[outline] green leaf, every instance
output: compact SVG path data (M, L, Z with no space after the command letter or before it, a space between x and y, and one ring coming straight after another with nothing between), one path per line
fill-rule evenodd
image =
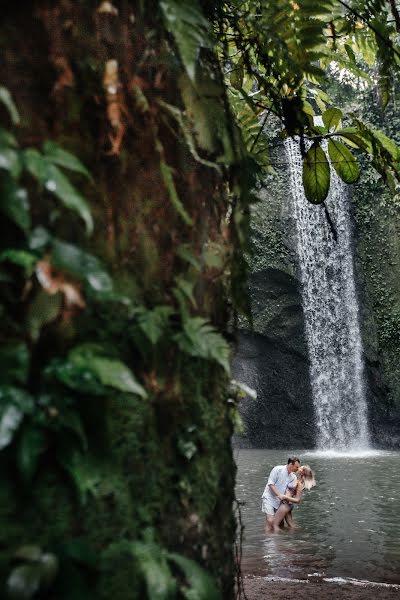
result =
M54 164L79 173L92 180L92 178L89 172L76 156L65 150L53 141L46 141L43 146L43 151L48 160Z
M74 211L81 217L85 224L88 233L91 233L93 229L93 222L89 206L86 201L73 186L65 175L60 170L56 165L51 162L49 158L41 154L35 149L30 148L24 151L24 159L27 170L34 177L51 193L57 197L65 207Z
M39 459L45 448L46 444L46 438L45 433L41 429L34 427L30 427L23 430L19 443L17 453L17 464L23 478L26 483L31 482L38 466Z
M160 169L162 177L170 199L172 204L176 211L182 219L186 225L191 225L194 223L184 207L177 193L173 177L173 171L171 167L162 159L160 161Z
M47 179L44 184L47 190L59 198L66 208L68 208L76 212L82 219L86 225L86 229L89 234L93 232L93 220L89 206L86 201L72 185L66 176L53 164L49 164L47 171Z
M9 172L14 179L18 178L20 174L22 169L22 165L19 153L15 149L8 147L0 147L0 169L2 169Z
M164 19L166 27L174 38L183 64L191 80L195 82L196 64L199 56L200 48L212 48L213 42L210 22L203 15L202 10L198 0L191 0L191 2L182 2L178 0L161 0L160 6Z
M174 562L185 577L189 587L184 587L182 591L186 600L222 600L222 597L214 579L201 567L194 561L176 553L167 553L168 560Z
M383 147L391 156L395 161L400 161L400 149L393 140L388 137L378 130L372 130L371 133L380 143Z
M243 85L244 75L244 71L243 64L241 63L237 63L233 68L230 74L229 80L232 87L236 89L241 89Z
M46 376L51 379L53 377L72 390L76 390L84 394L88 394L98 396L103 396L108 393L108 389L103 386L95 374L90 369L81 367L74 365L67 361L53 361L45 370Z
M23 157L26 169L39 183L43 184L47 181L48 166L47 162L40 152L33 148L29 148L23 151Z
M7 446L11 443L14 437L14 434L18 429L23 419L23 413L20 409L13 405L8 405L3 407L1 416L0 425L0 450L4 449Z
M332 107L325 111L322 115L322 117L325 127L329 130L333 129L334 131L338 127L341 121L343 114L339 109Z
M183 331L175 335L174 339L181 351L189 355L215 361L223 367L228 374L231 371L229 362L230 352L229 346L225 340L206 319L199 317L188 318L183 321Z
M153 345L157 343L165 331L169 323L169 318L174 312L171 306L158 306L151 310L144 310L138 314L138 324L140 328Z
M143 387L138 382L130 370L125 364L118 360L98 357L100 358L93 358L91 362L91 369L98 377L102 384L112 387L121 391L136 394L143 398L147 398L147 393Z
M124 363L119 360L100 356L94 352L91 344L83 344L74 348L69 354L69 359L72 364L80 368L85 368L96 376L103 385L112 387L121 391L136 394L143 398L147 398L147 392L138 382L130 370Z
M14 179L10 176L1 177L0 184L0 211L5 215L25 232L29 230L31 222L30 217L28 197L25 189L18 186Z
M11 262L23 268L26 276L30 277L33 273L34 267L38 260L36 256L28 252L23 250L11 249L7 249L0 253L0 262L7 261Z
M0 86L0 101L7 109L9 113L11 120L14 125L18 125L20 122L20 117L16 106L8 89L4 86Z
M7 581L7 591L9 600L29 600L34 597L34 596L40 587L41 575L41 570L40 565L36 563L26 564L14 568L11 573Z
M176 596L177 590L176 581L170 570L164 554L159 546L154 543L136 542L131 543L131 551L136 560L145 580L148 600L173 600Z
M88 495L92 494L95 498L98 493L98 487L100 482L100 478L94 465L89 463L88 459L70 443L59 445L57 453L57 460L70 476L75 486L79 496L79 500L83 503L87 502Z
M314 142L306 154L303 160L303 183L306 198L313 204L318 204L323 202L327 196L330 185L330 167L324 152L318 143Z
M51 261L53 265L81 280L85 281L94 293L109 293L113 291L113 283L111 278L98 258L84 251L80 248L71 244L54 239L52 243L52 248Z
M13 384L15 383L23 385L26 383L29 369L30 355L26 344L22 342L18 341L16 342L3 343L0 349L0 380L1 384Z
M35 296L29 306L27 311L26 318L27 328L32 339L35 341L39 338L42 327L56 320L62 310L63 302L63 295L60 291L54 294L50 294L41 288Z
M372 152L372 144L367 140L359 135L359 130L353 126L348 128L344 128L336 131L336 135L337 135L351 147L356 149L360 149L365 151Z
M52 238L50 233L45 228L41 226L36 226L33 230L30 235L28 241L28 246L30 250L35 251L42 251L46 249L50 242Z
M201 263L199 259L194 255L189 245L185 244L180 244L177 249L177 254L180 258L193 266L197 270L201 270Z
M12 386L6 385L2 385L0 388L0 414L2 414L3 408L11 404L19 409L23 414L32 415L34 408L34 402L32 396L27 392L23 389Z
M330 139L328 142L328 151L330 159L336 172L343 181L348 184L353 184L359 179L360 173L358 165L353 155L349 149L340 142Z

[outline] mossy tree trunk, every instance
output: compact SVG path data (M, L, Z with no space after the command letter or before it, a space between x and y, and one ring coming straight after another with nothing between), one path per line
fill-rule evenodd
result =
M144 307L169 306L177 313L204 317L222 331L228 322L226 265L232 256L228 185L233 166L232 137L219 70L213 54L205 51L199 63L196 86L189 78L162 23L158 3L122 0L118 3L61 0L57 2L10 3L2 17L1 39L3 51L0 80L13 95L23 120L17 132L20 145L38 147L52 139L79 157L93 175L94 183L73 180L91 204L95 224L94 233L89 240L71 212L58 213L44 191L32 191L35 201L32 207L33 224L48 224L61 239L79 244L106 262L120 292ZM9 574L11 553L22 544L36 544L47 552L80 538L104 561L86 569L77 561L60 565L66 576L56 598L78 598L79 584L91 598L144 598L144 581L133 558L109 552L112 545L123 540L139 540L148 528L162 546L196 560L216 577L224 599L233 597L233 547L235 524L232 514L234 467L230 446L232 428L226 394L227 375L218 364L180 353L175 343L152 347L138 329L130 329L124 312L96 307L82 311L67 328L53 325L44 329L32 349L31 388L38 388L45 364L57 353L63 355L75 341L92 339L112 345L148 392L148 399L120 392L103 399L78 394L89 443L85 463L90 472L89 483L79 499L62 469L56 469L48 456L28 488L21 487L11 467L9 483L1 486L1 564L3 576Z

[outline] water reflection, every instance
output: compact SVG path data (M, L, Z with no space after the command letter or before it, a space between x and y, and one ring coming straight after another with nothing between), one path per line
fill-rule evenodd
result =
M400 497L399 453L393 452L374 453L364 457L328 455L313 453L298 452L304 462L310 463L315 470L317 478L317 486L306 495L300 507L295 510L295 519L299 527L293 532L266 536L264 532L264 517L260 509L260 497L270 470L274 465L286 463L286 453L282 451L258 450L239 450L236 457L238 466L237 497L245 503L242 516L245 527L243 572L272 576L300 578L315 575L350 577L385 582L400 583L400 525L398 517L398 504Z

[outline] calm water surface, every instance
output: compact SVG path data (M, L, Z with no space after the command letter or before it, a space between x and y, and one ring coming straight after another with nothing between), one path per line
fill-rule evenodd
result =
M316 473L317 485L313 490L304 494L302 504L295 509L294 516L299 528L293 532L286 531L280 534L265 534L264 526L265 518L261 510L261 495L272 467L286 462L288 453L281 450L234 450L238 468L237 481L237 499L245 503L242 509L242 519L245 527L243 549L243 573L258 575L297 578L306 578L310 576L347 577L378 582L400 583L400 452L372 452L363 456L335 456L297 450L303 464L310 464Z

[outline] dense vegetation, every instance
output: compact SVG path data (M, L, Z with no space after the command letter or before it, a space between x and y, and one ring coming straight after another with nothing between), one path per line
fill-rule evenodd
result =
M273 113L282 124L282 136L298 136L304 155L304 185L310 202L323 202L329 188L330 170L321 141L328 140L328 152L338 174L348 183L358 180L359 170L350 147L371 157L376 170L393 189L397 185L399 149L388 137L330 103L327 91L330 61L352 76L369 77L367 63L379 61L378 83L383 107L387 102L391 75L400 55L395 42L398 13L391 2L314 2L182 2L178 0L99 2L96 8L83 1L37 1L8 9L0 34L5 57L0 69L0 163L1 209L0 274L1 337L0 438L2 478L0 568L3 592L13 598L177 598L231 598L233 593L235 521L232 515L234 468L230 445L240 388L229 382L229 345L237 312L249 312L245 287L249 213L256 186L270 166L268 149L262 133ZM323 125L314 125L313 115L321 110Z

